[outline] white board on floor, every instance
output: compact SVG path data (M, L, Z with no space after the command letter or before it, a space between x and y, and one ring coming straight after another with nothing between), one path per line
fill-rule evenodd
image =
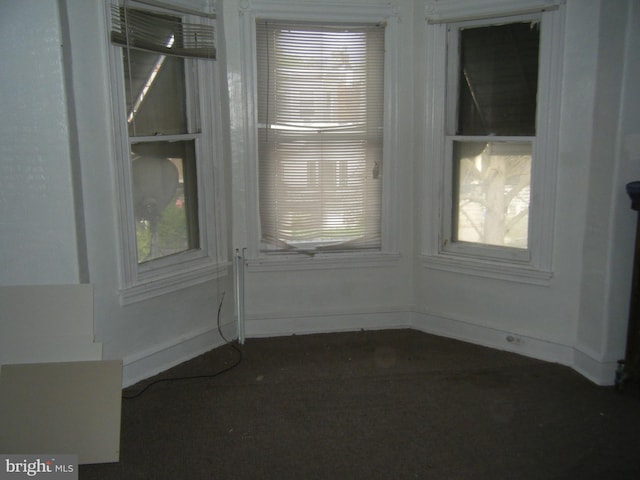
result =
M119 461L121 410L122 361L84 361L77 362L2 365L0 369L0 451L4 454L77 454L80 464L115 462Z

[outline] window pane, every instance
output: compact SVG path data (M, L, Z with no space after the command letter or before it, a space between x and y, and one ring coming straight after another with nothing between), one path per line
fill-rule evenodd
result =
M458 228L454 235L454 241L470 242L526 249L528 245L528 223L530 200L531 162L531 142L471 142L455 141L453 145L455 205L453 223Z
M123 54L126 102L128 127L130 136L149 136L159 134L179 134L188 132L185 85L184 59L176 57L155 54L124 48Z
M189 141L139 143L132 146L132 184L136 225L136 234L138 263L148 261L188 250L199 248L199 237L196 166L193 140Z
M539 35L538 23L515 23L505 25L468 28L460 31L460 58L457 135L482 135L531 136L535 135L535 125L538 67Z

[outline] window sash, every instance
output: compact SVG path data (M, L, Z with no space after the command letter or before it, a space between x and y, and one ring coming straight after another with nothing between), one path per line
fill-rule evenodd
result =
M188 104L188 90L192 83L185 59L131 50L123 48L123 64L125 80L125 91L128 129L130 137L137 137L180 134L188 133L193 130L190 112L196 110L193 106Z
M131 157L132 189L136 227L136 236L138 264L153 262L162 258L200 248L200 243L197 186L196 145L194 140L147 142L131 143L132 153ZM158 151L162 152L161 156L147 154L150 146L152 152Z
M297 25L286 23L258 21L256 30L258 69L258 135L260 215L263 245L267 251L380 249L381 244L381 180L383 123L384 27L376 25Z
M451 242L460 243L490 245L497 247L524 250L528 249L531 175L532 139L527 141L519 137L499 140L451 138L453 195L451 227ZM467 154L463 154L461 150L467 148Z
M529 186L531 195L535 194L536 185L534 181L535 176L537 148L537 134L516 136L500 135L456 135L458 126L459 116L460 83L462 78L460 51L460 32L467 28L489 27L505 23L494 19L451 24L448 26L447 45L447 80L445 148L445 182L450 185L444 198L443 227L443 235L440 248L445 252L468 256L477 256L513 262L531 262L531 252L532 220L535 216L536 205L530 204L529 209L527 234L529 238L526 248L516 248L506 245L494 245L490 243L460 241L457 237L458 227L457 222L459 194L459 187L454 164L454 142L496 142L517 143L524 142L531 145L531 182ZM534 14L520 17L511 17L511 23L528 23L537 24L541 19L539 15Z
M458 83L455 133L459 135L479 135L530 136L535 135L535 129L539 48L539 21L530 19L519 22L511 22L498 25L488 25L470 26L458 29Z

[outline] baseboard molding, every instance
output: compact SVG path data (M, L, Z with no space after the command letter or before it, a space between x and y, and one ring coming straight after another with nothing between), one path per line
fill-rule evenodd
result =
M516 353L546 361L571 366L573 357L573 349L568 346L519 334L446 317L427 313L415 313L414 326L417 330L505 351Z
M133 355L128 356L123 359L123 373L122 382L124 388L157 374L204 353L212 349L223 345L225 341L220 335L216 327L193 331L188 334L154 346ZM236 323L232 322L221 326L222 333L228 339L235 339L237 335Z
M420 331L514 353L549 362L556 363L570 367L597 385L605 386L612 385L615 379L616 362L603 362L598 359L594 352L588 352L584 349L571 345L567 345L489 327L483 326L460 320L427 313L415 313L413 327Z
M616 362L602 361L586 349L480 325L462 320L425 312L417 312L411 307L398 307L390 309L353 312L336 312L311 315L307 314L277 314L249 315L245 322L246 338L254 338L354 331L410 328L427 333L510 352L570 367L597 385L612 385L615 380ZM123 387L127 387L204 353L225 343L216 329L209 328L157 345L123 359ZM222 327L224 337L237 339L236 323L228 323Z
M601 386L609 386L615 384L615 374L617 366L617 361L602 361L596 358L595 354L580 346L576 346L574 349L572 368L585 377L594 383Z
M311 315L307 314L267 315L250 315L245 321L246 337L253 338L321 333L342 332L364 330L374 330L408 328L412 328L412 310L402 307L397 307L383 311L375 310L360 312L340 312Z

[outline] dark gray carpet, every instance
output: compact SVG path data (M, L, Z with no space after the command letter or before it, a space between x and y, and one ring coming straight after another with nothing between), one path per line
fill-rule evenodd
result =
M240 365L216 377L157 383L136 398L123 401L120 463L80 466L80 479L284 479L609 479L640 479L640 401L636 396L594 385L569 368L410 330L311 335L247 340ZM210 374L233 364L237 353L226 345L126 390L123 395L132 395L159 378Z

